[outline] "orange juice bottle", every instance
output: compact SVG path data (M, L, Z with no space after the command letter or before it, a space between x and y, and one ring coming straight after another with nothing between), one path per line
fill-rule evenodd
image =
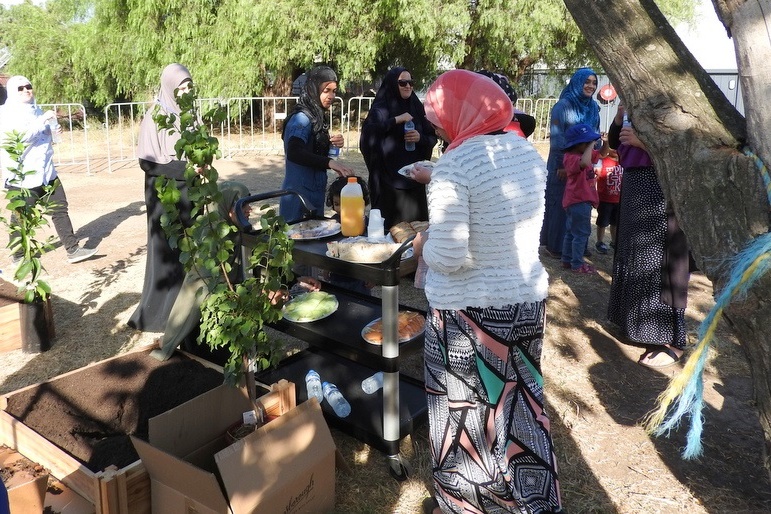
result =
M357 177L348 177L348 182L341 191L340 201L341 221L341 227L342 235L348 237L359 236L364 233L364 210L365 206L361 187L358 183Z

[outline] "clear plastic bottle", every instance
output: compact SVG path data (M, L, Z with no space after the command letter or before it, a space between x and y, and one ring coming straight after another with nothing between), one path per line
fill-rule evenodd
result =
M57 144L61 142L61 135L59 132L60 126L58 122L55 118L51 118L47 123L50 129L53 144Z
M341 227L342 235L348 237L361 236L364 232L364 200L361 186L359 185L356 177L348 177L348 183L342 188L340 199L341 221Z
M324 396L329 404L332 408L337 416L343 418L348 416L351 411L350 405L339 390L333 383L323 382L323 390Z
M404 123L404 129L405 133L407 132L415 129L415 126L412 120L410 120ZM413 151L417 148L414 142L406 142L405 140L405 150L408 151Z
M409 132L411 130L415 130L415 125L411 120L404 124L404 130L405 132ZM406 140L404 143L404 149L408 151L409 152L414 152L415 150L415 143L408 143Z
M331 143L330 144L328 155L328 158L335 159L339 158L340 152L340 148Z
M361 386L363 391L368 394L373 394L383 386L383 373L384 372L380 371L367 378L362 381Z
M631 125L631 123L626 112L623 114L622 127L630 127Z
M305 379L307 394L308 399L314 397L321 403L324 398L324 394L322 388L322 383L319 374L314 370L312 369L307 372Z

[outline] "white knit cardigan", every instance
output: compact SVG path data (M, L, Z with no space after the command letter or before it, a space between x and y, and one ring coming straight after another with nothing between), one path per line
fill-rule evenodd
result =
M497 307L524 302L542 301L547 296L548 276L538 257L539 237L544 213L544 195L546 180L546 164L528 141L511 133L497 135L485 135L472 137L441 157L434 168L428 190L429 221L428 238L423 249L423 257L429 269L426 279L425 292L431 308L457 310L469 307Z

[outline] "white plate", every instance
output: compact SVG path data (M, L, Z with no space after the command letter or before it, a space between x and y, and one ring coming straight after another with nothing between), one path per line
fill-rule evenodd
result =
M412 163L402 167L398 171L398 173L410 179L410 173L412 169L415 165L420 165L429 168L433 169L436 164L432 161L417 161L419 162Z
M338 309L339 303L334 295L320 291L305 293L297 296L285 304L283 308L283 317L289 321L300 323L304 323L316 321L323 319L334 313ZM322 302L328 302L332 307L327 308L319 313L304 317L292 311L301 304L308 302L318 304Z
M408 337L407 335L399 336L398 343L405 343L419 336L425 332L425 317L413 311L400 311L399 316L408 315L417 315L423 318L424 324L420 331ZM362 338L370 344L382 346L382 342L371 341L368 337L371 328L383 318L376 318L367 324L361 331Z
M291 225L286 233L291 239L300 240L310 240L319 239L332 236L338 234L341 229L340 223L334 220L325 219L327 220L310 220L304 221Z

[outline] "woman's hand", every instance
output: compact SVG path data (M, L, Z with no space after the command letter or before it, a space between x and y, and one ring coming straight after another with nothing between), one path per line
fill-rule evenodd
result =
M630 126L631 127L624 127L621 129L619 139L621 143L640 148L647 151L647 149L643 142L639 139L634 128Z
M413 117L410 113L406 112L394 118L397 124L403 124L413 119Z
M409 142L416 143L420 141L421 137L420 133L416 130L409 130L411 131L406 131L404 134L404 140L405 142Z
M623 117L625 113L625 108L623 104L619 104L617 108L617 110L616 114L614 118L614 123L618 125L622 125L623 119Z
M410 171L410 178L415 181L422 184L428 184L431 179L432 169L428 167L419 164L415 164Z
M299 276L296 281L297 285L310 292L318 291L321 287L321 283L316 279L312 277L308 276Z
M55 111L51 110L49 110L44 112L41 116L44 122L47 122L51 120L55 120L57 117Z
M355 175L355 170L335 159L329 159L329 169L334 171L340 176L351 176Z
M330 144L331 144L338 148L342 148L344 145L344 138L342 134L336 134L331 136L330 137Z

